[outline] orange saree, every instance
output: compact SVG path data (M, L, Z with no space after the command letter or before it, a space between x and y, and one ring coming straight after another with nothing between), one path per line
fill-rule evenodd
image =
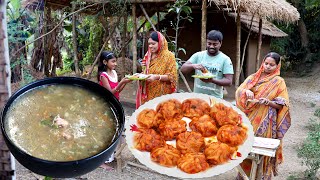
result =
M147 101L163 95L172 93L176 91L176 87L178 79L177 69L174 54L168 50L168 44L164 36L159 32L157 32L159 41L159 47L157 57L151 60L151 53L149 48L147 53L146 53L142 62L142 68L144 74L151 74L168 75L170 81L167 82L159 81L148 82L144 81L138 81L138 86L136 100L136 108L143 104Z
M260 69L254 74L249 76L240 86L237 90L235 95L237 107L244 112L245 112L252 124L254 132L257 137L273 138L281 140L289 128L291 124L291 120L289 112L289 99L287 90L285 82L280 76L280 71L281 63L279 63L276 70L260 80L261 73L263 72L263 66L261 65ZM276 157L264 157L263 172L263 179L271 179L272 175L276 176L278 172L276 167L283 162L282 147L282 142L280 146L276 153ZM245 92L247 89L251 90L254 94L255 99L266 98L275 103L282 105L282 109L276 109L270 106L260 104L256 103L247 102L247 98ZM251 160L245 160L241 165L246 174L249 175L251 168Z

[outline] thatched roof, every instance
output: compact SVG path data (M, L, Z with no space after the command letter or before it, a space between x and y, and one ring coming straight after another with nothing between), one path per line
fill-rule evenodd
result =
M299 20L300 16L300 15L296 8L289 3L285 0L209 0L207 1L211 4L209 5L216 5L219 7L226 8L226 9L231 11L235 11L239 9L242 12L253 14L258 14L260 17L265 18L271 20L283 21L284 22L291 23Z
M266 20L263 20L262 29L262 34L267 36L276 37L283 37L288 36L287 34L278 28L272 23ZM240 19L242 24L243 24L249 31L252 18L252 15L251 15L247 13L241 13ZM253 19L251 29L253 32L258 33L259 31L259 20L258 16L255 16ZM236 13L228 13L228 15L234 18L236 17Z

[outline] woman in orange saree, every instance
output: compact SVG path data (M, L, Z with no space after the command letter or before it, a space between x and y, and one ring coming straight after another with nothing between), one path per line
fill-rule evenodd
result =
M289 97L284 79L280 77L280 69L281 65L280 60L280 55L271 51L265 57L259 70L255 73L251 75L240 85L235 94L237 107L247 115L252 124L255 136L259 137L272 138L282 140L282 139L289 128L291 124L291 120L289 112ZM272 175L276 176L278 172L277 168L279 164L283 162L282 147L282 143L280 143L280 147L277 149L275 157L270 157L264 156L264 161L262 175L262 179L266 180L272 178ZM250 175L251 167L251 160L246 159L240 164L248 176ZM251 98L257 101L250 101ZM237 179L241 179L240 175Z
M146 81L138 81L138 87L136 99L136 108L143 104L147 101L163 95L172 93L176 91L177 82L178 78L177 69L175 58L173 53L168 50L168 44L164 36L158 31L155 31L150 34L150 38L148 40L148 51L145 55L142 61L142 73L145 74L150 75Z

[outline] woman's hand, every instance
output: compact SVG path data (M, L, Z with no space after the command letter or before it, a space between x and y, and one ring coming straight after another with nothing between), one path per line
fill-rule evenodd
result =
M151 74L149 78L146 79L146 81L151 82L156 81L154 80L159 80L160 79L160 75L156 74Z
M269 105L270 101L269 99L265 98L259 98L259 102L260 104Z
M247 90L245 91L247 99L254 99L254 94L251 90Z

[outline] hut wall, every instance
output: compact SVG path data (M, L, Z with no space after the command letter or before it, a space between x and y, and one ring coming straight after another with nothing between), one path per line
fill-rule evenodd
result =
M244 67L245 69L245 75L247 76L254 73L256 71L255 66L256 68L256 62L255 62L257 51L257 46L258 40L256 36L252 36L254 37L251 37L248 43L247 51L246 56L246 67ZM270 48L271 38L269 37L264 36L262 42L260 57L260 62L262 61L264 57L270 50Z

